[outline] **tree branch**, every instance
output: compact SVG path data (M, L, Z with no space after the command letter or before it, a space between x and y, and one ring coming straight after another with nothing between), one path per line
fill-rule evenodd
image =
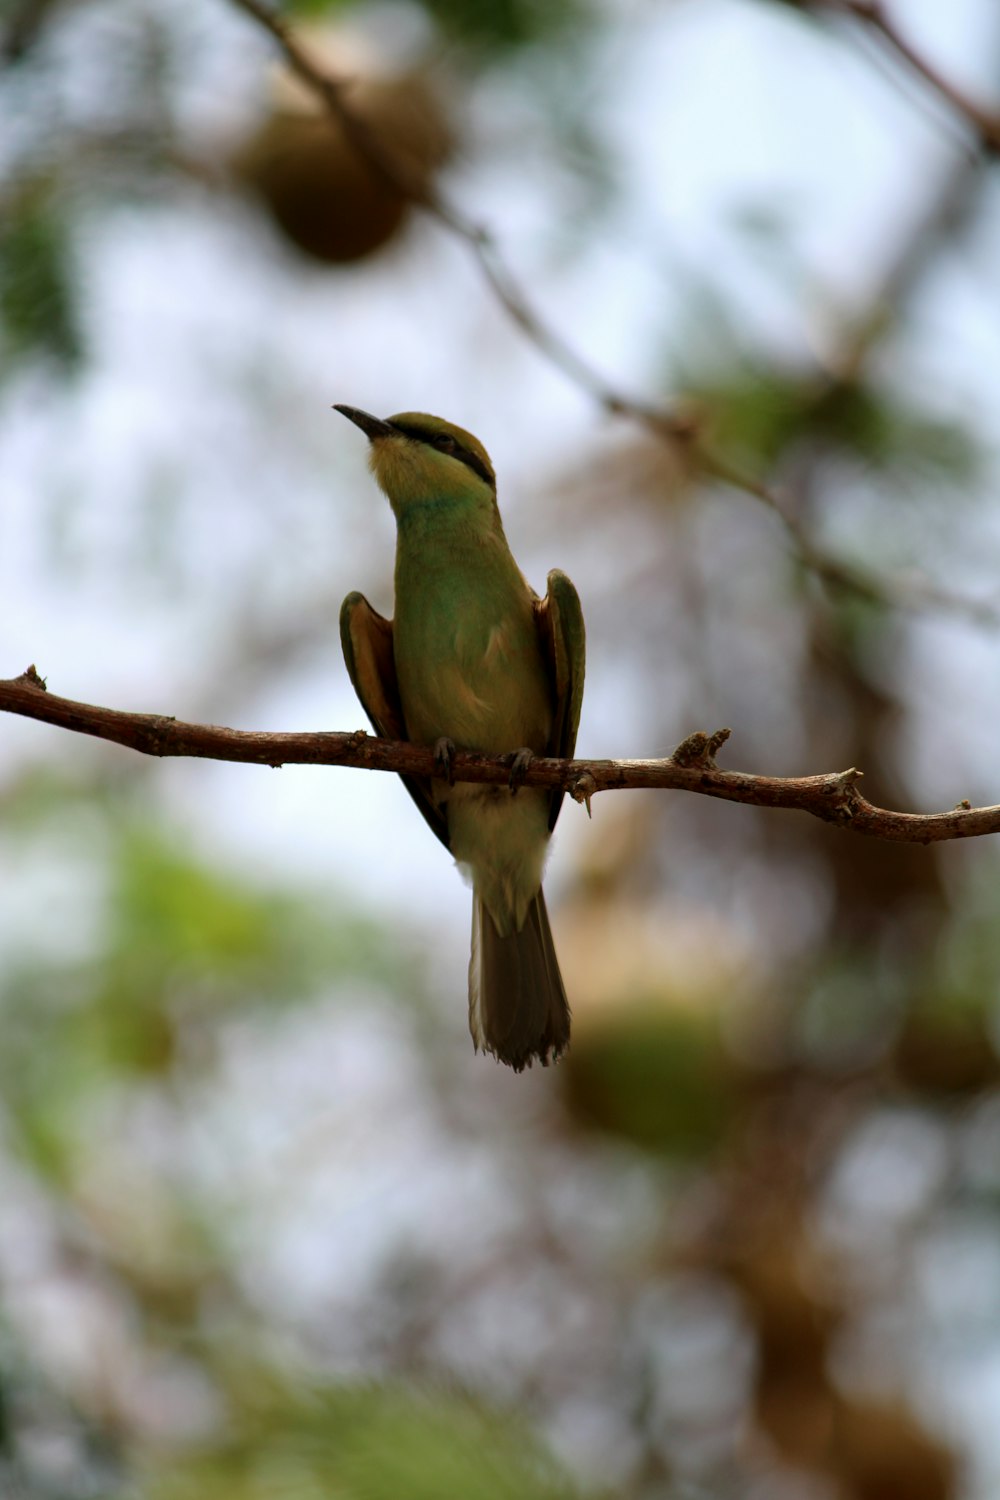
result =
M857 783L862 774L858 769L788 779L718 769L714 756L731 734L725 728L710 735L697 731L682 742L669 758L652 760L567 760L537 756L517 784L562 789L589 807L591 797L604 790L638 788L685 791L760 807L803 811L854 832L889 841L923 844L1000 832L1000 806L973 808L965 801L950 812L924 815L877 809L859 793ZM279 767L285 764L343 766L432 778L435 771L433 748L381 739L363 732L259 732L188 723L163 715L128 713L51 695L32 665L18 678L0 681L0 710L102 739L156 757L190 757ZM511 783L511 758L460 751L453 758L454 781L501 786Z
M319 100L344 131L345 136L367 165L397 192L439 222L453 236L465 242L504 309L535 346L611 414L627 413L675 443L686 443L695 428L690 414L672 412L669 407L640 402L613 388L554 328L546 324L501 256L494 234L487 228L467 216L436 189L411 172L395 152L391 152L349 104L350 80L336 77L317 66L288 25L262 0L231 0L234 5L252 18L276 40L290 69Z
M914 47L896 25L880 0L805 0L810 8L844 14L871 28L953 111L960 115L977 136L984 149L995 155L1000 153L1000 111L987 109L976 102L950 80Z
M337 78L317 66L282 18L263 0L230 0L276 40L290 69L312 92L342 129L349 142L373 171L467 246L501 306L536 348L610 415L628 417L671 446L684 462L719 483L754 498L777 517L800 564L825 583L883 607L908 611L940 610L961 616L980 626L995 628L1000 622L1000 607L991 600L974 601L928 584L889 584L862 566L829 555L807 536L776 490L714 453L700 440L698 415L691 410L630 395L612 385L562 334L542 317L503 257L493 232L465 215L433 187L418 179L383 143L349 104L350 80ZM806 0L811 4L826 3L859 14L873 8L860 0Z

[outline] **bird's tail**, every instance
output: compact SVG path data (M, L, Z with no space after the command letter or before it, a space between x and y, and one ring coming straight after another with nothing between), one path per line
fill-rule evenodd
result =
M469 1025L476 1048L489 1052L519 1072L536 1058L544 1065L560 1056L569 1043L570 1012L554 948L543 894L540 888L530 903L521 930L502 936L477 890L473 897L472 950L469 971Z

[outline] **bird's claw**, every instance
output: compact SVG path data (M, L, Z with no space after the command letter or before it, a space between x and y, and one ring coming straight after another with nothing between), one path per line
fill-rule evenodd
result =
M513 753L509 758L510 762L509 785L511 794L515 796L523 784L528 771L535 758L535 754L530 748L524 747Z
M456 746L450 738L442 737L435 742L433 755L435 772L438 777L447 781L449 786L454 786L453 758L456 752Z

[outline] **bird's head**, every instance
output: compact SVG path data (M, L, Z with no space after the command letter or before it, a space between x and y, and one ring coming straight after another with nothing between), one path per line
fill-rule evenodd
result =
M412 503L451 496L495 504L495 476L487 451L471 433L438 417L409 411L384 420L344 404L334 408L362 429L370 440L369 467L397 513Z

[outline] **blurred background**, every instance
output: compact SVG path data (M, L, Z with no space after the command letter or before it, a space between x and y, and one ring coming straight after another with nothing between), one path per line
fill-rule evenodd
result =
M472 1053L464 1012L470 895L395 778L349 770L159 762L9 716L0 725L0 1496L44 1500L627 1496L639 1500L992 1500L1000 1491L1000 968L996 841L906 847L866 841L805 817L665 793L619 792L563 809L546 882L576 1027L561 1066L517 1076ZM963 118L881 39L835 7L748 0L302 0L281 12L411 177L489 227L539 316L619 389L697 413L704 446L780 494L801 546L773 512L635 422L610 415L515 324L461 240L387 188L280 68L273 38L232 0L7 0L0 10L0 676L36 663L56 693L123 708L262 729L358 728L364 721L341 662L336 615L350 588L391 611L392 517L365 470L364 440L329 407L435 411L475 431L492 452L512 549L535 587L558 565L576 581L587 617L589 663L580 755L660 756L695 728L734 727L723 764L776 775L862 767L872 801L919 812L998 800L1000 197L995 159ZM898 30L957 90L1000 110L1000 13L992 0L892 0ZM837 582L838 566L882 581L865 591Z

